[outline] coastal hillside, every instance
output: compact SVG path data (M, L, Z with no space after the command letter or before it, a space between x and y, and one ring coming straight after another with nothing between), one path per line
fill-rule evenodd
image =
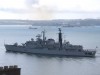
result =
M77 27L84 26L100 26L100 19L63 19L49 20L11 20L5 19L7 20L2 19L4 20L0 20L0 25L30 25L39 26L37 25L41 26L39 25L48 26L61 26L70 27L79 26Z

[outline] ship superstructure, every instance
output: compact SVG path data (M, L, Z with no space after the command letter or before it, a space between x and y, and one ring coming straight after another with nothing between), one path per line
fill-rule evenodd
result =
M42 54L51 55L66 56L78 56L87 57L91 57L95 56L96 51L95 50L93 51L87 50L89 49L85 50L84 51L83 46L79 45L74 45L70 44L70 42L69 41L65 42L66 41L62 42L63 39L62 36L61 28L59 28L58 38L58 42L54 42L56 41L53 39L47 39L45 35L45 31L46 30L42 31L42 39L40 34L39 34L35 37L37 37L35 41L33 38L29 41L26 41L24 44L20 45L16 44L18 43L12 44L14 45L5 44L5 47L7 51L22 52L27 53Z

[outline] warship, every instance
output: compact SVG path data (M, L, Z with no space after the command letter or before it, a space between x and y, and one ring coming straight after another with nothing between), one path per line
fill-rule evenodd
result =
M58 39L58 40L56 43L55 40L51 38L49 39L46 38L45 34L45 30L42 31L42 34L38 34L36 37L36 39L35 41L32 37L30 41L26 41L26 42L20 45L17 44L19 43L15 43L11 45L9 44L4 44L6 51L20 52L25 53L41 54L46 55L50 55L65 56L70 56L85 57L94 57L96 53L96 50L94 50L84 49L82 45L74 45L70 44L70 43L69 41L65 41L63 42L62 34L61 29L62 28L59 28Z

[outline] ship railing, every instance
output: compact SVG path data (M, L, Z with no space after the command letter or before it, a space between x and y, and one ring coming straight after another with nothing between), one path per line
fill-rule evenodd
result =
M86 49L83 51L90 51L88 52L92 51L90 52L95 51L96 51L96 49Z

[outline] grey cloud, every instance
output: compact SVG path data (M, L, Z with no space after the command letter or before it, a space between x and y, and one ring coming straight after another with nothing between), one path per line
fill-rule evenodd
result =
M38 4L39 0L26 0L25 3L27 6L32 7L33 4Z
M61 14L66 13L79 14L100 14L100 13L99 9L98 11L89 11L75 10L58 10L54 9L56 10L51 10L53 14L54 13L63 13ZM32 10L28 9L23 9L9 8L0 8L0 11L8 12L13 13L23 14L30 13L34 13L35 11L35 9ZM49 12L49 11L48 10L48 12Z
M30 4L38 3L39 0L26 0L27 3Z
M22 14L26 13L29 13L29 11L25 9L20 9L8 8L0 8L0 11L8 12L13 13L20 13L18 14L24 13Z
M29 9L31 9L33 4L37 4L39 0L25 0L25 3L28 8L27 10L27 8L23 9L11 8L0 8L0 11L8 12L13 13L17 13L21 14L22 12L22 14L27 13L31 13L31 10Z
M75 13L79 14L78 13L82 14L80 13L84 14L88 14L89 13L94 14L98 13L96 14L100 14L100 11L89 11L77 10L54 10L55 13L74 13L77 14Z

